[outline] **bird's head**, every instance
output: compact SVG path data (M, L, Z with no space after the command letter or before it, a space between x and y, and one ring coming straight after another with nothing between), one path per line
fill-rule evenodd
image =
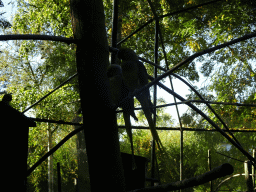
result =
M107 69L107 77L110 78L118 75L122 75L122 69L120 65L115 64L111 64Z
M118 52L118 58L126 61L131 60L138 60L138 56L136 54L132 49L128 48L120 48Z

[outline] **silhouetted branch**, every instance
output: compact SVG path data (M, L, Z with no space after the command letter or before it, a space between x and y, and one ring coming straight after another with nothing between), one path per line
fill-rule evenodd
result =
M15 40L43 40L58 41L68 43L66 44L76 43L76 40L72 38L67 38L58 36L42 35L26 34L18 34L16 35L0 35L0 41Z
M222 129L214 122L203 112L194 105L191 103L186 103L186 105L187 105L199 114L206 120L215 128L229 141L238 149L250 160L251 160L253 164L255 163L255 159L245 150L243 148L240 144L233 140L229 135L222 131ZM167 87L158 81L156 81L157 85L162 88L166 91L180 100L180 101L185 102L186 100L178 94L175 92L171 90ZM134 91L135 93L132 93L131 96L134 95L138 94L136 93L140 93L142 92L140 91L144 89L142 87L140 90L136 91ZM150 83L145 86L143 87L145 87L150 84ZM151 81L154 82L155 80Z
M76 134L84 129L84 128L82 125L80 128L76 129L70 133L63 139L54 147L41 158L27 171L27 176L29 176L37 167L51 155L60 147L67 141Z
M160 105L152 108L158 108L172 106L178 104L196 103L211 104L226 105L242 106L252 107L256 107L256 104L238 103L221 102L208 101L202 100L201 100L189 100L182 102L172 103L161 105ZM137 109L136 107L135 111Z
M180 181L168 184L162 185L146 188L133 190L132 192L147 192L152 191L163 192L176 190L183 189L196 186L201 185L208 182L216 179L222 177L232 174L234 170L233 171L233 166L227 163L225 163L220 166L215 168L210 171L198 176Z
M250 128L252 129L246 128L230 128L229 131L228 131L225 129L221 129L223 132L256 132L256 129ZM183 131L192 131L209 132L215 132L219 130L214 129L210 128L212 129L206 128L192 128L194 127L184 128L183 126ZM173 131L180 131L180 127L156 127L156 130L160 130ZM149 127L143 126L131 126L132 129L138 129L149 130ZM125 125L119 125L118 128L125 129Z
M62 124L71 125L75 125L80 126L78 125L82 126L83 124L78 123L66 122L62 120L57 120L59 121L46 119L34 118L30 118L31 120L39 122L46 122L51 123Z
M151 82L136 92L138 93L142 92L146 89L147 89L155 84L164 78L172 74L173 72L189 62L193 61L196 58L205 54L210 53L219 49L232 45L241 41L243 41L249 39L253 37L256 37L256 32L254 33L253 33L245 35L244 36L233 40L222 44L208 49L202 51L194 54L190 56L186 59L177 64L165 73L161 75Z

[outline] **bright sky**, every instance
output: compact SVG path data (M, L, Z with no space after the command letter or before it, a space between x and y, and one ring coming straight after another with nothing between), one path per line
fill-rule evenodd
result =
M186 98L186 95L190 93L189 89L188 88L185 84L178 80L174 79L173 81L174 91L178 94L184 98ZM165 90L161 89L158 88L157 93L158 97L161 97L165 99L166 103L174 103L174 101L173 96L166 92ZM175 106L165 107L166 112L170 113L172 116L176 121L175 123L178 123L178 120L176 111L176 107ZM179 111L181 117L183 113L185 113L188 108L187 105L182 104L178 106ZM169 78L166 78L166 80L165 85L169 88L171 88L169 80ZM177 102L180 102L178 101L180 100L176 99Z
M7 12L2 16L5 18L9 21L11 20L11 15L14 14L15 9L14 11L14 9L11 9L15 7L11 4L8 5L9 2L10 4L10 0L2 0L2 1L4 5L5 6L1 8L1 12Z

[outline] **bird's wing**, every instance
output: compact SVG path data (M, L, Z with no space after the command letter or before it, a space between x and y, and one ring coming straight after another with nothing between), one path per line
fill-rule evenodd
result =
M138 67L136 63L137 62L131 61L123 61L121 64L122 69L123 73L123 78L125 83L131 92L138 88L139 84L138 71Z

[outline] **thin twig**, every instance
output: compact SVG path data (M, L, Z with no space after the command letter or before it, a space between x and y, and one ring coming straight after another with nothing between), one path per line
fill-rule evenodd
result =
M245 162L243 161L229 156L216 151L214 152L216 153L226 157L243 163Z

